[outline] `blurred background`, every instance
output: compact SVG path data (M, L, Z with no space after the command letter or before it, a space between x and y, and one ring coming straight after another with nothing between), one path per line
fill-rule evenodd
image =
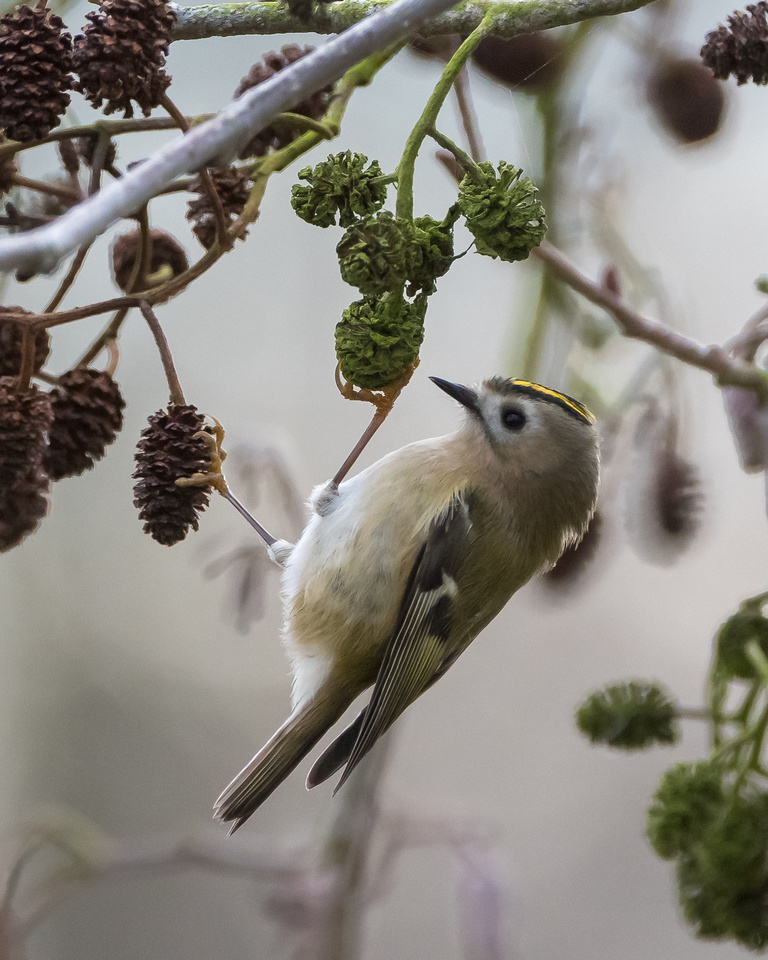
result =
M498 893L506 957L522 960L633 960L737 957L737 946L696 942L677 914L671 868L653 853L644 836L645 812L663 769L706 752L706 729L687 722L679 745L628 755L591 747L575 728L573 711L588 692L611 681L637 677L659 680L685 705L700 706L713 633L743 598L767 589L764 479L740 472L718 391L707 374L675 368L675 392L687 456L701 472L705 499L700 533L674 563L655 564L635 550L625 522L636 514L637 458L631 422L605 472L601 547L579 580L563 590L535 582L519 593L447 676L397 723L381 797L386 823L407 812L416 843L400 852L365 915L364 960L481 957L466 950L468 889L477 882ZM150 332L137 313L125 325L117 378L128 404L123 432L93 472L55 485L50 514L35 535L3 558L0 577L0 808L6 863L17 853L21 832L32 822L81 822L85 845L103 834L147 850L190 836L218 845L226 829L211 822L212 801L288 713L290 683L281 647L278 572L258 566L263 617L242 632L234 600L244 568L228 554L254 544L251 532L225 501L214 498L197 532L170 550L143 535L132 501L133 452L147 416L167 403L167 386ZM647 94L654 63L645 37L658 28L649 9L596 26L566 102L580 137L560 166L557 239L593 277L625 246L648 288L641 308L702 342L724 342L764 302L753 282L766 269L765 90L730 82L720 131L705 141L686 145L663 125ZM187 292L158 309L188 400L226 425L232 484L274 534L296 536L289 485L302 497L334 473L370 417L369 407L344 401L334 387L334 325L355 294L339 277L334 248L340 233L304 224L289 207L297 167L273 179L251 235ZM29 956L57 960L293 957L297 949L297 919L279 908L273 883L202 868L122 873L81 887L47 914L29 938ZM538 265L501 263L470 252L442 280L430 303L420 367L361 461L361 467L408 441L453 430L461 413L426 379L430 374L461 382L519 373L525 335L538 298ZM315 150L300 166L344 149L360 151L390 171L439 74L439 63L404 50L351 103L338 141ZM188 116L218 109L261 54L295 38L245 37L173 43L169 60L174 100ZM344 794L332 798L330 784L305 792L306 762L229 843L244 857L321 845ZM488 158L514 162L536 179L542 164L540 109L532 93L510 91L471 66L471 90ZM579 378L609 405L650 354L646 346L613 340L600 350L573 346ZM722 0L678 3L662 34L670 55L691 57L732 8ZM416 170L416 212L441 216L455 197L455 185L427 146ZM108 237L90 254L69 305L115 295L107 264ZM66 370L101 327L100 318L56 328L51 370ZM153 205L153 220L194 250L181 199L172 196ZM40 278L25 287L9 281L3 302L42 310L57 280ZM121 139L121 163L145 156L172 134L155 133ZM572 389L554 338L538 372L552 386ZM452 99L441 114L441 130L466 142ZM82 2L63 14L74 33L89 6ZM606 228L601 243L583 241L586 220ZM90 123L90 109L75 97L76 119ZM470 234L458 232L457 250L469 247Z

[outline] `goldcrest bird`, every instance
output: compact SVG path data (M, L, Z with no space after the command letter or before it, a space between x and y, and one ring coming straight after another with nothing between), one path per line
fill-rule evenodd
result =
M408 706L446 672L477 635L532 576L551 567L567 547L579 542L595 509L599 469L598 437L594 418L581 403L557 391L528 381L491 378L473 389L432 377L433 382L465 408L464 423L455 433L415 442L386 456L351 479L317 488L312 495L313 516L285 561L282 584L285 617L284 642L293 667L292 714L218 798L214 816L238 829L300 762L364 689L374 684L370 700L354 721L328 746L311 769L306 782L310 789L344 767L338 790L362 758Z

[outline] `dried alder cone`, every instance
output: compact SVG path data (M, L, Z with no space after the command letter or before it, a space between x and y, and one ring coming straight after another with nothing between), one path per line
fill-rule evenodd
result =
M230 225L242 212L250 194L250 185L248 177L238 169L232 167L224 170L211 170L210 175L221 202L226 219ZM210 249L216 238L216 221L214 204L205 189L199 175L188 189L199 196L189 201L186 217L193 225L192 230L200 242L206 249Z
M650 78L648 85L648 97L661 123L680 142L693 143L705 140L717 133L720 128L725 100L723 90L709 70L698 61L687 59L671 59L659 63Z
M29 314L19 306L0 307L0 377L15 376L19 374L21 368L23 335L24 327L20 324L3 319L3 314L14 313ZM50 351L50 337L46 329L39 329L35 335L35 353L32 373L37 374L45 363Z
M145 521L143 530L162 545L172 545L184 539L190 529L198 530L198 515L208 504L208 491L202 487L181 487L176 484L177 479L190 477L195 473L207 471L210 467L209 448L203 439L194 435L205 430L204 418L194 406L170 403L166 411L161 410L150 416L147 426L142 432L135 457L136 467L133 477L138 481L134 488L134 504L139 510L139 518Z
M79 78L77 89L96 107L104 106L105 114L122 111L125 118L132 118L134 102L146 117L160 102L172 80L163 70L176 17L166 0L103 0L98 11L85 15L90 22L74 42L74 66Z
M554 84L558 79L563 67L561 56L564 50L562 42L548 33L538 32L506 39L492 36L483 38L472 55L473 62L494 80L513 89L522 89L532 92L538 92Z
M0 126L10 140L29 141L44 138L58 125L70 101L69 91L73 86L72 38L64 29L64 21L44 7L21 6L17 12L0 17Z
M542 582L550 586L564 588L579 582L594 558L600 546L602 525L602 516L598 510L593 516L580 542L575 546L571 545L564 551L554 567L543 576Z
M314 50L312 46L302 47L294 43L282 47L279 52L272 51L264 55L261 61L253 65L234 93L234 98L238 99L248 90L269 79L282 69L296 62ZM291 142L299 134L285 125L269 125L254 136L240 153L241 159L253 156L263 156L271 150L280 148ZM317 120L323 116L327 109L333 87L332 83L289 108L291 112Z
M76 143L76 147L79 158L89 167L93 166L96 152L99 141L99 136L86 136L77 139ZM105 153L103 164L104 169L108 169L115 164L117 157L117 149L114 141L110 140Z
M78 475L91 468L103 457L107 446L113 442L122 426L125 403L117 385L109 373L87 368L76 368L59 377L58 384L50 393L54 417L43 461L44 468L52 480Z
M757 84L768 84L768 2L762 1L746 7L747 13L736 11L728 17L728 27L721 26L707 35L705 43L701 49L703 63L710 68L717 79L724 80L731 75L735 76L739 85L746 83L750 79Z
M50 396L32 385L27 391L15 392L16 377L0 377L0 553L17 545L34 530L47 511L47 497L50 481L43 467L43 459L53 414Z
M136 230L117 237L112 246L111 252L113 272L117 286L124 291L134 293L143 291L173 278L184 272L188 267L188 261L185 252L179 243L172 235L161 229L151 229L149 233L151 252L147 274L143 283L139 283L136 261L141 248L141 230ZM137 282L132 282L135 273Z
M637 554L651 562L664 565L674 562L681 553L690 547L701 527L704 498L699 472L679 451L677 416L658 409L651 403L640 424L636 438L636 455L627 496L627 531Z

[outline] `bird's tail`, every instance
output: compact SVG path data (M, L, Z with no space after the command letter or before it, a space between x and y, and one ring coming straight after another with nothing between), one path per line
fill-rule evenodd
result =
M257 754L224 790L214 805L214 817L219 820L232 823L230 834L235 832L294 769L344 711L348 701L339 697L323 696L321 691L315 698L294 712Z

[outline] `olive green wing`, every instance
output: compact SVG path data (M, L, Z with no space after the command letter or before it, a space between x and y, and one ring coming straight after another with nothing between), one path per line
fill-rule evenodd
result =
M430 524L425 542L413 566L400 607L398 617L375 682L369 703L360 715L324 753L310 772L307 785L313 786L336 771L347 754L346 765L336 790L340 788L363 757L397 718L453 661L458 653L448 646L457 597L456 578L467 551L472 527L466 502L456 496Z

